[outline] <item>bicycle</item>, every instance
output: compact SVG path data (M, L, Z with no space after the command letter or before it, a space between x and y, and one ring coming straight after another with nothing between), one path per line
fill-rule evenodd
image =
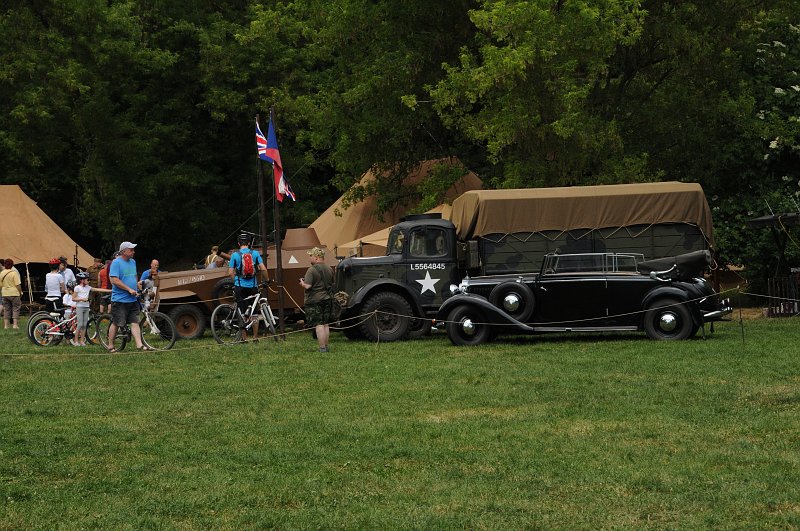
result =
M167 350L172 348L177 338L177 333L175 325L171 318L161 312L149 310L151 290L147 289L137 293L137 301L141 309L140 328L143 344L149 348L158 351ZM122 351L129 341L134 341L132 330L129 325L118 326L113 345L109 345L108 336L109 328L112 323L112 318L110 314L104 314L98 323L98 334L101 344L108 350L114 349L118 352Z
M41 311L34 313L29 320L27 330L29 339L38 346L56 346L65 338L72 341L76 335L76 325L77 315L75 314L68 318L64 318L64 309L52 312ZM86 342L92 346L98 342L99 322L103 315L91 312L87 325Z
M239 309L237 304L222 304L216 307L212 313L211 320L212 333L216 341L221 344L232 344L242 342L243 332L249 332L257 320L264 320L273 339L277 342L276 326L277 322L269 304L267 297L263 296L260 291L255 294L247 297L243 300L254 299L243 314ZM263 282L257 287L262 288L269 283Z

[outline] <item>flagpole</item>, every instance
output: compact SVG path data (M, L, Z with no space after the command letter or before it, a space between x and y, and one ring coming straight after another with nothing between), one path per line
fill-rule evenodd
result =
M267 231L267 226L265 196L265 179L263 169L263 160L257 156L258 164L258 197L259 219L264 257L266 257L268 232ZM257 113L256 118L257 124L259 121L259 116Z
M279 203L277 200L277 184L274 179L274 172L273 174L272 184L273 194L273 206L274 228L276 251L276 279L278 287L279 309L279 328L281 336L284 340L286 339L284 325L284 290L281 246L282 242L280 224L280 212ZM273 106L269 108L270 118L273 128L277 129L275 123Z

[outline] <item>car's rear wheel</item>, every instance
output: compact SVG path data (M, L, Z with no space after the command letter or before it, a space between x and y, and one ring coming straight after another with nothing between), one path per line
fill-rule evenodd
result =
M644 330L651 339L666 340L681 340L689 338L694 326L690 312L685 303L674 299L661 299L650 304L644 316Z
M487 321L483 312L476 308L469 306L460 306L451 311L448 317L445 328L449 338L454 345L461 346L466 346L477 345L490 340L492 333L492 327Z

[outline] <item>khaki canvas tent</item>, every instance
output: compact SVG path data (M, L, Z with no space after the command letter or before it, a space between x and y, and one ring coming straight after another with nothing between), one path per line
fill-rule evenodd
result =
M338 200L322 214L310 225L316 232L321 243L330 249L336 249L337 256L346 256L344 246L348 244L346 251L351 252L353 241L357 242L364 237L390 227L397 223L414 205L405 204L383 214L383 220L379 219L376 210L376 198L368 197L363 200L344 209L342 197ZM482 188L482 183L475 173L469 171L445 193L444 201L451 202L464 192ZM455 158L425 161L403 181L408 185L417 184L428 176L436 164L451 163L459 163ZM376 179L371 169L363 175L360 184L368 184Z
M73 256L77 254L79 265L86 267L92 264L94 257L82 248L40 209L36 203L26 195L18 185L0 185L0 256L4 258L9 257L16 263L46 263L54 257L67 256L71 263Z

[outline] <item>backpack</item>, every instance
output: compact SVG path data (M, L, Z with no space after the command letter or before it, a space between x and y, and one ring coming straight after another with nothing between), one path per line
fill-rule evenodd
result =
M250 279L254 277L255 273L255 269L252 256L250 252L241 252L241 266L239 272L239 276L244 279Z

